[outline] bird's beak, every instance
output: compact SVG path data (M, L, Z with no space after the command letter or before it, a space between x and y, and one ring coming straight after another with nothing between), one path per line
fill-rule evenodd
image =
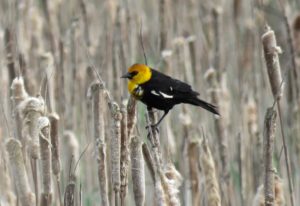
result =
M127 79L131 78L131 74L129 73L127 73L123 75L122 74L121 78L129 78Z

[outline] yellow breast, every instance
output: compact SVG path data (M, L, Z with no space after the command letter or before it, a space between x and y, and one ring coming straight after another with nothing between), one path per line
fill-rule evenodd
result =
M128 90L130 93L131 94L136 98L139 99L142 97L144 92L143 89L136 84L131 81L128 81Z

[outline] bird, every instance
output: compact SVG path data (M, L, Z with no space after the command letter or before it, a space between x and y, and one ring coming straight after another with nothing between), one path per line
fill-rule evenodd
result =
M157 128L162 121L173 107L178 104L184 103L185 104L189 104L201 107L216 115L220 115L217 107L214 105L198 98L199 94L196 90L195 92L190 85L184 82L177 79L173 78L150 67L144 64L136 63L129 67L127 73L126 73L120 77L128 79L128 83L127 85L129 93L146 105L148 110L150 110L153 108L164 111L164 113L157 123L150 126Z

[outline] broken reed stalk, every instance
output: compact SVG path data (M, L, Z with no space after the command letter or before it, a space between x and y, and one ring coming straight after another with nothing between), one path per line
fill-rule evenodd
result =
M61 169L60 152L60 147L58 129L59 122L59 118L58 114L54 113L52 113L48 116L50 123L50 127L51 143L52 167L52 171L54 175L56 178L58 197L60 206L62 206L61 192L60 185L60 173Z
M205 137L204 138L202 144L201 156L200 157L201 165L203 169L205 177L205 184L207 201L207 205L210 206L221 206L221 199L218 181L215 166L214 160L212 156L211 151L207 143L207 141Z
M42 116L45 110L45 106L44 101L40 95L38 98L33 97L29 97L24 100L20 103L18 107L19 109L22 122L22 134L24 138L25 138L29 145L29 152L31 159L31 164L34 183L35 187L36 202L38 205L39 199L39 189L37 161L40 155L39 152L40 152L39 133L38 122L38 118Z
M40 152L41 156L42 172L42 185L41 202L41 206L50 206L52 201L52 194L51 173L51 152L50 131L50 123L48 118L46 117L40 117L38 120L38 124L40 132L39 134L40 142Z
M268 26L266 26L266 30L262 37L262 41L264 53L265 60L272 91L273 96L275 101L277 102L277 106L279 115L280 124L284 155L285 157L285 161L288 178L289 185L289 189L291 205L294 206L293 186L291 177L290 166L287 148L285 134L283 126L282 114L281 109L282 108L280 100L283 94L283 85L284 83L282 78L280 64L278 54L281 53L281 49L277 45L275 34L273 30Z
M276 127L276 118L277 114L275 110L271 107L272 108L268 108L265 116L264 129L264 163L265 169L264 182L265 204L265 206L273 206L275 197L274 190L274 171L272 162L274 147L274 143Z
M26 168L24 164L24 161L21 148L21 143L17 140L13 138L9 138L6 144L6 149L8 153L12 170L13 176L15 179L16 190L17 190L18 197L23 206L30 206L35 205L35 199L34 195L31 191L27 175Z
M93 111L94 117L93 115L94 125L94 135L96 146L96 151L98 155L97 157L98 169L98 174L99 184L100 190L101 202L103 206L107 206L109 205L108 194L108 183L107 176L106 153L105 133L104 112L104 103L103 84L102 84L97 81L97 82L91 84L89 88L88 95L88 97L93 99Z
M121 206L124 206L125 204L125 198L127 193L128 181L128 176L129 156L129 149L130 137L128 136L127 123L127 111L126 106L124 102L122 102L121 107L122 118L121 123L121 156L120 165L121 169L120 174L121 181L120 192Z
M120 181L120 165L121 135L121 124L122 114L121 114L119 105L115 102L113 102L111 106L111 113L113 120L112 125L112 129L111 150L111 163L112 167L111 172L112 182L112 186L114 191L115 199L115 205L118 206L119 204Z
M134 197L136 206L141 206L145 205L145 179L144 162L142 150L142 143L139 138L140 137L136 136L132 138L130 146L131 150L131 165L132 181Z

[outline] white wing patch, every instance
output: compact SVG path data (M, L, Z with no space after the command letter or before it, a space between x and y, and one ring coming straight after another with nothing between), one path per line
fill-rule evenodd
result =
M155 90L151 90L151 92L153 95L160 96L160 94L158 94Z
M173 95L169 95L162 92L158 92L165 98L169 98L169 99L173 98Z

